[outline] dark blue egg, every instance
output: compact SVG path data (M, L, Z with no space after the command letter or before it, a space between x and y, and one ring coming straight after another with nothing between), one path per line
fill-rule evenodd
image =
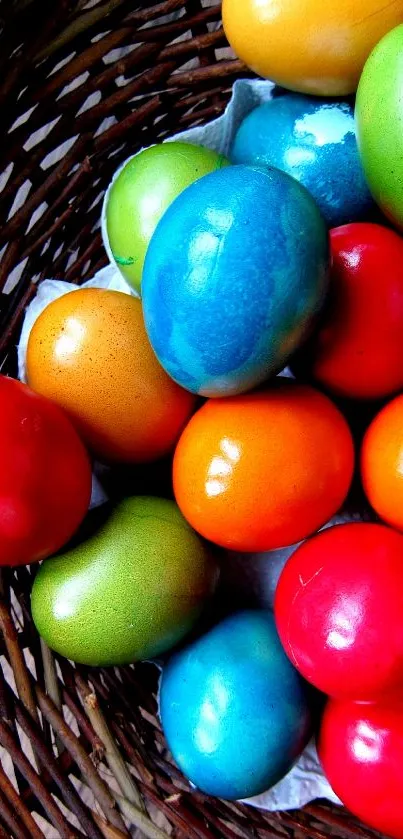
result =
M278 97L258 107L249 114L240 126L233 145L230 156L232 163L265 164L277 167L295 178L307 188L316 200L328 225L332 227L364 219L374 206L365 178L358 151L353 106L346 102L319 99L296 94L291 94Z
M249 390L283 368L289 357L304 339L323 303L327 288L328 238L325 224L317 206L307 191L296 181L278 170L265 167L233 166L209 174L186 189L173 203L159 222L148 249L143 272L142 291L145 323L152 346L162 366L183 387L205 396L231 395Z
M245 611L228 618L190 646L173 656L164 669L160 689L160 715L167 743L179 767L195 786L207 794L231 800L250 797L266 791L286 775L308 742L312 729L312 716L307 687L286 656L280 643L271 612Z

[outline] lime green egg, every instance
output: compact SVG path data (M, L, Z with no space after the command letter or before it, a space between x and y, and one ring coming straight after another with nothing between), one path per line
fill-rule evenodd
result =
M206 174L229 164L226 158L207 148L181 142L170 142L156 145L144 150L127 162L113 182L106 200L106 230L110 248L117 266L124 277L136 290L140 290L143 266L148 244L161 217L176 197L188 186Z
M382 211L395 225L403 230L403 36L403 24L391 31L380 41L371 54L364 68L357 93L356 106L357 138L365 175L372 194Z
M122 501L98 532L87 541L64 554L45 561L37 574L32 591L31 605L34 622L40 634L52 650L78 663L98 666L121 665L158 656L176 644L187 634L201 614L207 598L213 593L218 577L218 568L208 548L185 521L175 503L168 500L148 497L135 497Z

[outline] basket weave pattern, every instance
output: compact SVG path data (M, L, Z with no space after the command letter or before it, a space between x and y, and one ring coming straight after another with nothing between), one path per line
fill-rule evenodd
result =
M3 372L15 374L18 335L25 307L35 294L37 283L46 277L81 283L107 262L100 238L99 221L102 197L115 168L131 153L180 130L214 118L225 109L234 79L252 74L230 54L221 25L220 2L197 0L136 3L130 0L4 0L0 5L1 132L0 153L0 274L1 304L0 355ZM341 811L315 803L300 813L270 814L213 799L191 790L169 758L156 715L157 669L148 664L106 670L79 668L53 655L40 641L30 618L29 598L34 570L23 568L3 572L0 605L1 650L0 693L0 838L41 839L45 836L120 839L131 836L160 838L168 835L190 839L254 837L375 837Z

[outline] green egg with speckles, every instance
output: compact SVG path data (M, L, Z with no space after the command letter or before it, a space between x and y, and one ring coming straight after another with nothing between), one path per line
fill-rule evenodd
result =
M374 49L366 63L358 88L356 104L357 138L365 175L371 191L382 212L395 224L403 230L403 37L403 25L399 25L385 36Z
M34 582L31 599L32 615L37 629L50 648L75 662L97 666L121 665L158 656L179 642L191 629L201 614L207 598L213 593L218 577L218 567L207 546L188 525L173 501L148 497L128 498L119 504L103 526L92 538L64 554L43 562Z
M114 180L105 198L107 243L111 250L115 263L124 277L136 290L140 292L141 281L144 261L149 242L159 221L166 210L177 196L188 186L208 173L229 165L229 161L223 156L207 148L181 142L172 142L151 146L129 160Z

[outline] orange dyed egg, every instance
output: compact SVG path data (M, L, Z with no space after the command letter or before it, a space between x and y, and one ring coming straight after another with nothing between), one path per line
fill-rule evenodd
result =
M312 388L281 379L272 389L241 396L208 401L192 418L182 434L174 456L174 489L178 505L190 524L206 538L226 548L242 551L265 551L296 543L317 530L331 518L342 505L348 492L354 468L354 448L350 431L341 413L327 397Z
M338 96L353 93L356 89L365 62L374 47L381 38L403 20L403 0L328 0L324 2L320 0L223 0L223 23L228 40L239 57L258 74L290 89L322 96Z
M30 334L27 351L27 378L32 389L50 398L66 410L92 451L101 459L114 461L143 462L159 458L171 450L194 406L194 397L171 380L159 364L154 354L145 331L140 301L124 293L96 288L86 288L66 294L49 304L36 321Z
M361 456L361 470L364 489L371 504L380 517L386 522L399 530L403 530L403 395L399 395L385 406L375 418L369 427L364 438Z

